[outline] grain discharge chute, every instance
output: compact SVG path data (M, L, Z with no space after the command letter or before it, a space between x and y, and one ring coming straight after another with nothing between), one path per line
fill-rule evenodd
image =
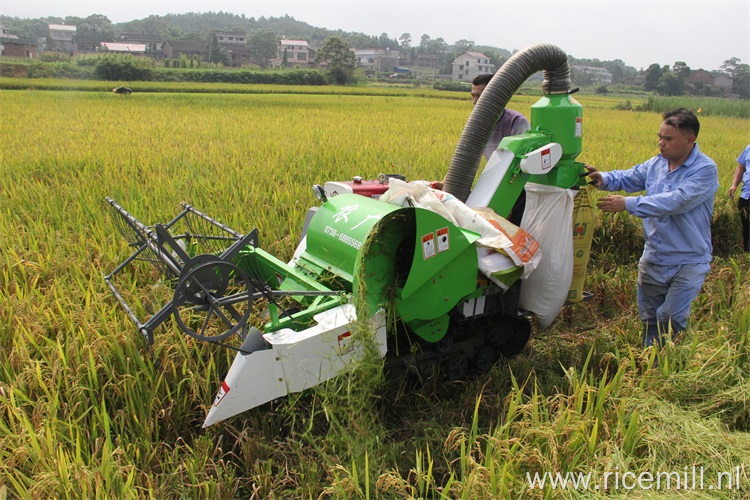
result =
M535 314L543 328L552 321L568 297L573 268L573 195L585 183L583 165L576 161L582 146L582 108L571 96L566 54L552 45L538 45L516 53L494 76L477 103L457 147L442 191L432 190L423 183L407 183L401 175L381 175L379 179L329 183L312 187L321 203L309 211L295 255L288 264L261 250L257 230L244 235L187 205L170 223L146 226L108 197L119 230L125 236L134 252L104 279L146 341L153 344L153 331L172 316L182 331L196 339L220 344L235 336L237 353L203 425L208 426L279 397L307 389L341 373L366 356L385 357L387 371L405 377L427 366L441 365L449 378L461 378L469 369L488 370L500 356L512 356L525 347L531 332L530 315ZM531 74L545 70L544 96L531 108L531 131L521 136L505 137L471 189L486 141L511 96ZM163 273L162 306L143 322L137 316L150 307L132 308L132 285L122 285L123 275L143 262ZM525 185L528 199L520 230L505 220ZM261 323L251 321L260 303L264 311Z

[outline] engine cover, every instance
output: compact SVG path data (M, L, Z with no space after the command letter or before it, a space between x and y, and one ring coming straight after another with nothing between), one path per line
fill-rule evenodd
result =
M392 174L380 174L376 180L365 180L359 176L353 177L351 181L330 181L325 183L324 188L326 196L333 197L342 194L356 194L374 199L379 199L381 195L387 191L389 186L388 179L392 177L405 181L404 175Z

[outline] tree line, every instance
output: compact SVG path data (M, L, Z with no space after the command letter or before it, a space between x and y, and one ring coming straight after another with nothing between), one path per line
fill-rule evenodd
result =
M647 70L643 84L645 90L655 92L660 95L667 96L689 95L712 96L721 96L721 90L713 85L702 82L689 82L688 78L692 72L691 68L683 61L676 61L671 68L667 65L662 66L657 63L651 64ZM719 72L712 72L713 77L723 74L732 79L732 85L731 92L743 99L750 99L750 65L741 63L740 59L732 57L722 64Z
M209 49L209 63L225 63L226 56L218 45L214 34L218 31L241 31L247 33L247 44L255 63L263 67L277 54L278 40L282 38L307 40L313 47L322 48L325 41L334 37L355 48L378 48L400 52L405 64L412 66L424 61L439 74L451 74L454 58L467 51L476 51L485 54L497 69L513 54L510 50L495 47L476 45L474 41L462 39L450 44L443 38L423 34L416 40L408 31L393 39L386 32L378 36L315 27L287 15L279 17L249 17L220 11L216 12L154 15L142 19L114 24L103 14L93 14L85 18L75 16L26 19L0 15L0 23L21 37L35 39L47 37L49 24L76 25L78 37L87 37L102 41L116 40L120 33L142 33L158 35L171 40L197 40L206 42ZM671 67L654 63L647 69L643 89L662 95L720 95L720 90L709 84L687 82L691 70L684 62L678 61ZM635 68L627 65L621 60L603 61L596 59L579 59L569 56L571 66L591 66L605 68L612 74L612 84L632 82L639 73ZM750 98L750 70L738 58L733 57L725 61L719 72L733 79L732 93L744 99ZM571 77L575 85L587 86L594 83L591 76L572 68ZM354 63L347 57L346 67ZM337 75L334 80L339 81L343 75ZM336 45L334 52L342 48Z

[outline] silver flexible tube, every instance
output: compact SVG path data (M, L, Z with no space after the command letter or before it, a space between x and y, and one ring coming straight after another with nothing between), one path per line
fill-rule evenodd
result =
M537 71L544 70L543 93L548 94L567 93L571 88L569 68L566 53L556 46L549 44L538 44L519 51L507 60L485 88L471 114L454 153L445 181L444 190L452 194L462 201L467 199L485 147L499 117L516 90L532 75Z

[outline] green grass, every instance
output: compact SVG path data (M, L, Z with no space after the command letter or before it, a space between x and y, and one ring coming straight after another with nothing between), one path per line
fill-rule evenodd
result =
M181 82L146 82L142 81L126 82L119 82L88 80L66 80L43 78L2 78L0 82L0 90L48 90L110 92L116 86L127 86L137 93L164 93L247 94L342 95L401 96L465 100L468 93L462 92L433 90L428 86L418 89L412 87L356 86L340 86L284 85L215 83Z
M369 364L312 390L262 406L206 430L199 427L233 355L179 335L172 321L158 331L153 351L145 351L134 328L104 285L101 273L110 272L128 251L109 219L104 195L110 195L148 224L169 219L183 200L243 233L258 226L262 247L282 259L290 258L308 206L314 205L310 184L397 171L413 179L442 178L472 106L468 100L432 99L419 95L316 95L137 93L127 98L104 92L1 91L4 123L0 141L0 416L0 497L228 497L468 498L577 497L573 491L529 490L526 472L590 472L599 480L611 470L659 473L703 464L707 476L743 466L739 491L677 492L687 497L750 496L748 423L750 323L749 256L740 251L738 214L726 196L738 153L747 143L748 120L711 116L702 117L701 148L719 164L721 186L716 202L714 267L693 307L692 326L681 344L657 351L642 349L635 296L637 262L642 246L640 222L628 215L599 214L586 288L596 294L591 302L566 308L550 329L535 332L526 351L482 376L451 384L429 381L423 388L410 390L383 381L378 364ZM654 155L658 113L614 111L614 99L580 96L584 109L584 151L580 159L603 169L623 168ZM536 97L520 96L511 106L527 114ZM626 491L588 491L587 496L623 495Z
M650 96L645 104L645 109L661 113L679 107L683 107L697 111L700 109L699 116L720 116L735 117L747 119L750 118L750 101L746 100L734 100L712 97L704 97L684 96L672 97ZM746 127L745 132L749 131Z

